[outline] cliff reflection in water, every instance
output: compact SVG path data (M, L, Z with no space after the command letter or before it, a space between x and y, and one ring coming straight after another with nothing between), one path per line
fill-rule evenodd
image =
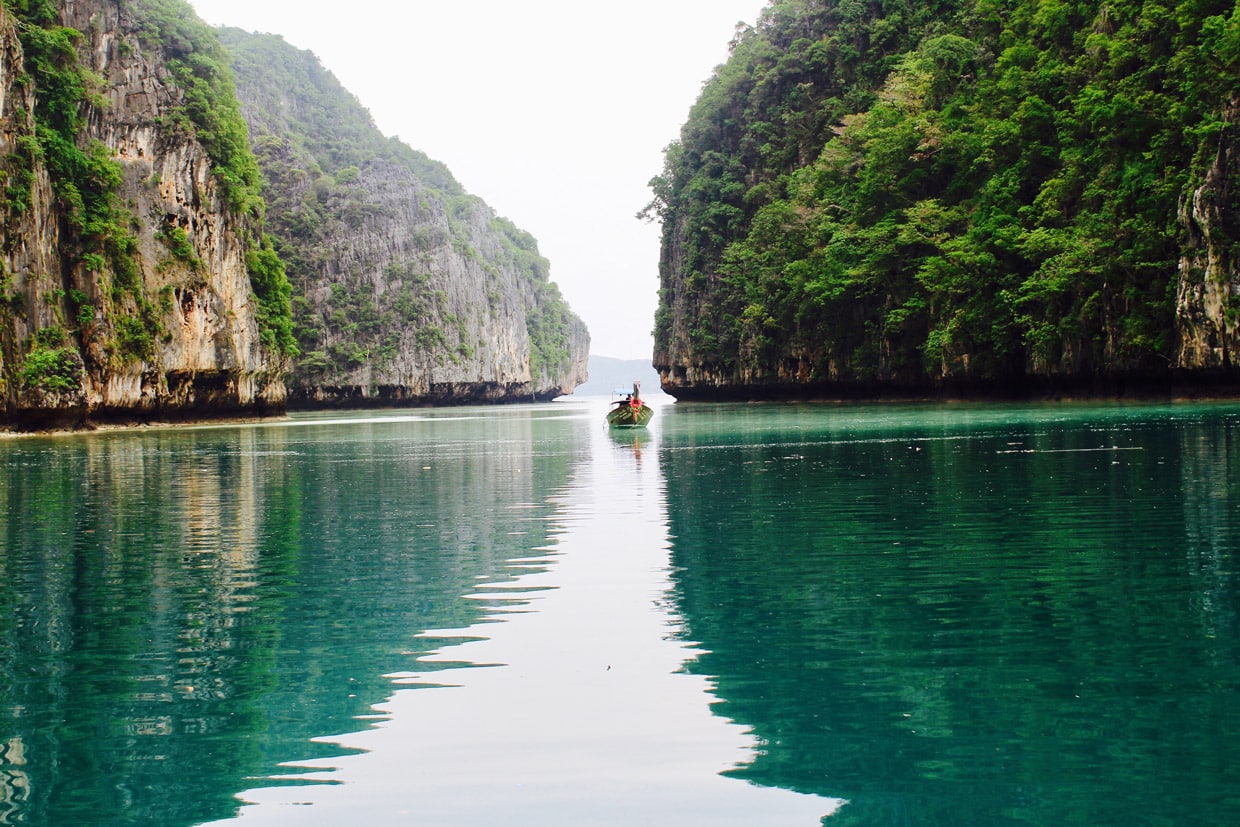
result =
M1240 711L1235 702L1240 685L1238 416L1235 407L939 407L677 406L664 421L664 451L676 604L689 636L706 651L688 668L716 678L719 714L752 727L764 746L752 762L733 774L755 783L850 800L828 823L903 824L1237 823L1240 819Z
M387 674L408 666L419 629L467 626L480 620L483 610L460 598L481 578L507 579L506 560L543 541L538 505L564 482L572 457L571 434L529 417L488 419L485 440L471 423L444 416L436 420L359 423L331 433L326 425L205 428L20 440L0 444L0 489L7 505L0 530L0 823L91 824L106 812L110 823L190 824L228 816L239 807L234 794L280 771L277 765L340 751L310 738L358 728L356 719L392 691ZM557 450L540 450L552 438Z
M745 784L720 774L752 756L753 740L744 729L710 714L710 679L685 673L684 665L699 653L680 639L680 620L669 608L667 522L657 432L600 429L606 408L599 405L583 420L590 445L546 516L551 541L520 563L531 567L501 588L482 581L468 598L493 606L492 623L430 631L440 648L393 677L403 686L381 705L389 719L363 732L342 734L330 739L361 753L312 763L303 768L336 785L246 791L238 823L261 825L366 823L370 824L481 825L713 825L810 827L838 807L838 801Z

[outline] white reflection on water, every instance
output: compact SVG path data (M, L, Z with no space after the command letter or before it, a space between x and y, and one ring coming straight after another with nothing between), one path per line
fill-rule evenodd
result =
M337 784L255 789L241 796L250 803L236 820L259 824L592 825L815 825L839 807L841 801L751 785L719 774L753 758L756 740L740 726L712 714L709 682L681 669L697 653L678 639L680 623L667 604L670 581L665 491L656 454L657 424L649 434L611 435L600 426L592 436L591 461L582 463L556 504L555 543L513 563L517 579L498 588L483 584L469 597L493 603L495 621L460 630L426 632L425 637L458 637L461 641L421 660L496 665L392 676L397 683L422 686L398 689L378 710L386 717L371 729L325 739L365 753L306 763L311 777Z

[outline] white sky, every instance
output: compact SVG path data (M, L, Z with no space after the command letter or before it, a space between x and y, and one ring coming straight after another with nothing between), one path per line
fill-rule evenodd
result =
M705 80L724 59L737 22L754 23L766 0L626 0L617 4L574 0L357 0L345 3L316 0L189 0L207 23L280 34L293 46L310 50L371 111L380 130L445 163L465 188L535 237L565 298L590 329L594 355L649 359L658 285L659 227L633 217L651 199L647 181L662 170L662 149L676 137Z

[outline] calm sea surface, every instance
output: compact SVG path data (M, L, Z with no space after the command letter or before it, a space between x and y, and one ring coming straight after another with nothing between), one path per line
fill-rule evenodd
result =
M0 440L0 824L291 825L1236 825L1240 808L1240 405L661 405L647 432L608 433L603 399L530 406L296 417L273 423Z

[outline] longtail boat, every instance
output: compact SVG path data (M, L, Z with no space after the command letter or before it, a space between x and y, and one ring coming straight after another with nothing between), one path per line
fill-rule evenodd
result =
M609 426L615 428L635 428L646 427L653 415L653 410L641 400L639 384L634 381L632 393L624 398L613 403L614 407L607 415L606 419Z

